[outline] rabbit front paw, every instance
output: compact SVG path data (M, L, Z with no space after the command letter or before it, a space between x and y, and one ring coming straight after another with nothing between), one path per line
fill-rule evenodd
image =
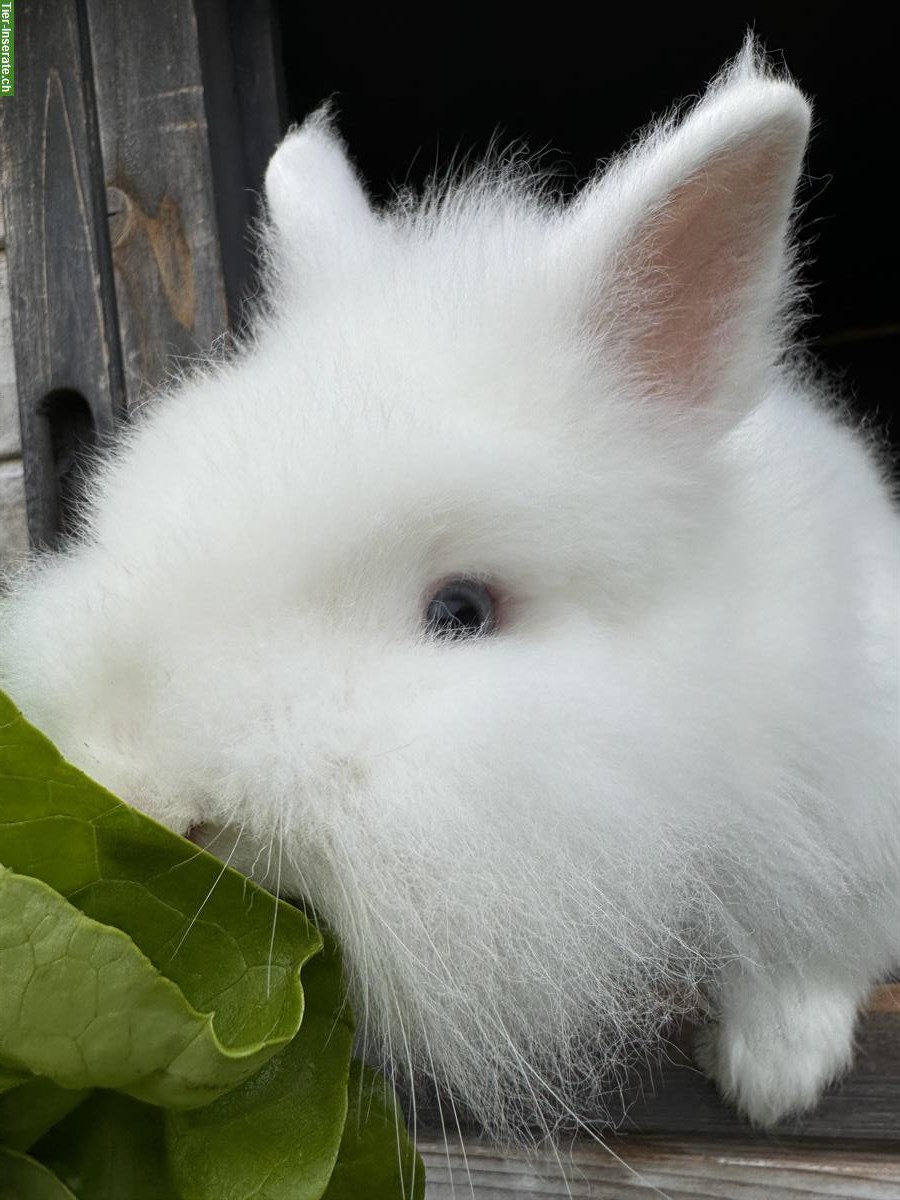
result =
M761 984L745 977L729 989L719 1022L702 1028L695 1039L694 1052L698 1064L716 1084L726 1100L734 1104L753 1124L767 1127L792 1114L814 1108L825 1088L846 1071L852 1061L854 1028L860 995L858 988L810 981L796 977Z

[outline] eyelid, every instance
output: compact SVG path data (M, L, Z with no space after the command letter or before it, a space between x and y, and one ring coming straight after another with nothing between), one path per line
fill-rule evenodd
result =
M496 601L495 587L491 579L478 573L460 572L458 573L449 573L434 580L423 590L423 604L426 608L435 595L440 591L453 585L459 585L464 586L473 584L484 588L493 601Z
M450 572L431 581L422 593L423 601L423 607L427 608L429 602L438 591L453 584L476 584L485 588L492 600L496 605L499 594L499 590L493 579L485 574L477 572Z

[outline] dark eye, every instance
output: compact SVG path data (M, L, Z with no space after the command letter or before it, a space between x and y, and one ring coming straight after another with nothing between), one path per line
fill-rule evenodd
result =
M488 587L480 581L463 578L449 581L441 586L433 595L427 607L425 616L426 632L434 637L459 639L492 633L496 626L496 614L494 601Z

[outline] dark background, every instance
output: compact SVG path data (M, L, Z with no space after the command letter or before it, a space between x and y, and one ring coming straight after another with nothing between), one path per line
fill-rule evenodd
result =
M791 12L721 7L711 12L673 8L663 17L636 3L612 17L598 7L541 6L530 19L525 9L511 9L505 22L488 10L424 7L415 15L381 9L371 16L337 8L328 13L280 0L287 115L296 122L324 99L333 98L352 154L377 198L389 196L394 185L420 181L459 152L483 152L495 134L504 143L520 140L574 184L675 100L694 95L740 47L747 27L753 26L775 61L784 64L815 104L815 125L801 197L806 207L802 222L813 313L802 334L860 413L870 415L900 445L895 363L900 347L896 213L897 126L896 67L897 28L872 10L842 6L842 17L808 5Z

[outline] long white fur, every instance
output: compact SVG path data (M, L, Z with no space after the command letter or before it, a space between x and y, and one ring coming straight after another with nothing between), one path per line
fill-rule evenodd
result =
M850 1058L857 1003L900 955L898 899L898 519L875 455L804 369L786 364L796 296L789 240L791 204L809 125L809 106L790 81L771 77L751 43L690 111L657 124L565 206L519 162L492 164L374 212L324 111L287 137L268 170L268 298L242 348L149 403L92 480L83 532L63 554L35 559L0 598L0 681L72 761L175 829L245 827L235 862L258 866L283 830L282 889L306 895L339 933L370 1046L402 1068L426 1071L500 1136L595 1111L630 1059L673 1013L705 1005L713 1019L700 1051L706 1068L754 1120L769 1122L811 1103ZM421 630L430 587L461 572L488 579L502 596L500 632L468 643L430 643Z

